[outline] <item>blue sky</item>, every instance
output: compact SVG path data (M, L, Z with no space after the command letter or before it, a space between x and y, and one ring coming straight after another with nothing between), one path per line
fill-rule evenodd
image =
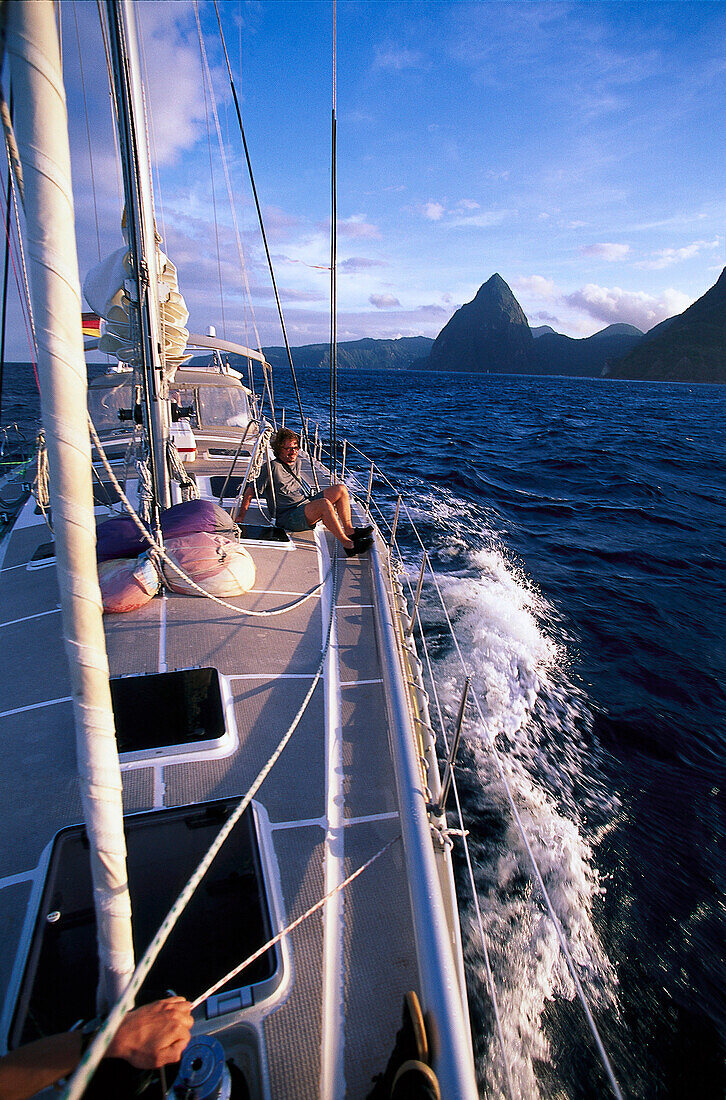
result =
M572 336L586 335L623 320L644 329L685 308L715 282L723 267L726 202L722 132L726 102L726 5L720 2L442 2L338 0L339 338L434 335L495 270L509 283L533 325L548 324ZM329 192L332 4L324 0L225 0L221 9L291 341L296 344L328 339ZM210 322L230 338L254 341L252 314L264 345L281 342L247 183L211 3L199 4L253 305L243 304L235 233L213 127L214 196L209 177L210 154L194 10L183 0L151 0L140 5L154 126L159 221L191 312L189 328L202 332ZM79 257L82 276L98 257L76 28L79 24L103 254L118 246L120 204L103 60L93 3L63 2L64 53L77 199ZM223 324L216 239L219 243L224 310Z

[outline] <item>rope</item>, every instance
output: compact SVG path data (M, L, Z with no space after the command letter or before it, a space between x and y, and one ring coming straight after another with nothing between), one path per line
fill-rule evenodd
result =
M271 756L220 831L165 918L138 964L125 991L108 1016L77 1067L64 1095L64 1100L79 1100L124 1017L134 1003L137 994L157 956L189 901L221 847L257 792L291 738L303 715L322 675L331 641L338 582L337 553L333 560L333 590L325 641L320 661L312 682L296 715Z
M192 1004L192 1009L196 1008L232 979L249 966L322 907L334 896L346 888L387 851L402 837L398 834L375 854L355 871L311 906L307 911L297 918L284 929L232 970L196 999Z
M199 489L195 481L189 474L181 459L177 447L170 437L167 441L167 461L171 476L179 483L183 502L200 499Z
M6 227L6 238L9 248L9 253L21 311L24 323L29 350L37 387L40 392L36 363L37 357L37 348L34 342L34 334L29 316L31 311L30 300L25 298L22 292L10 233ZM12 184L7 196L8 209L12 198L15 210L16 223L17 225L17 210L15 200L15 192ZM4 181L0 178L3 191L3 203L6 198ZM10 173L8 178L12 179Z
M21 201L24 205L24 195L20 185L20 180L13 175L11 190L16 233L20 262L27 305L28 320L32 334L33 347L35 351L34 361L37 356L38 344L34 320L32 297L31 296L23 241L24 237L21 228L17 195L20 194Z
M49 485L49 471L47 449L44 430L42 429L38 432L37 441L36 472L36 479L34 485L34 495L39 508L50 531L53 532L52 524L48 512L50 502Z
M161 545L151 534L141 521L122 488L109 462L89 414L88 420L91 436L101 458L102 463L130 516L145 540L165 563L188 584L201 595L217 604L238 614L261 618L276 617L301 606L315 595L322 588L330 573L316 586L297 600L279 609L260 611L238 607L206 591L182 570L168 555Z
M143 522L147 527L151 523L153 499L154 500L151 474L147 458L140 458L136 463L138 478L137 488L140 505L140 511Z

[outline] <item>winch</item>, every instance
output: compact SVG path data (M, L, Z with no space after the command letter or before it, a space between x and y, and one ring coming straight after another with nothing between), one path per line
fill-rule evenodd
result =
M167 1095L167 1100L230 1100L232 1084L229 1070L225 1062L224 1050L220 1042L212 1037L203 1035L192 1039L183 1054L177 1077Z

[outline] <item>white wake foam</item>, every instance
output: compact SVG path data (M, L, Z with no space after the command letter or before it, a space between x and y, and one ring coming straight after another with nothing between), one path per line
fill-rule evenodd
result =
M552 609L494 544L488 550L462 552L462 536L454 534L443 554L466 564L457 573L440 574L441 588L483 714L466 724L464 738L468 750L465 803L478 895L492 962L507 1059L518 1096L539 1098L536 1062L549 1063L551 1050L545 1025L545 1010L561 998L572 1000L576 994L551 920L548 915L488 741L495 736L519 814L591 1004L599 1006L614 1002L615 976L593 924L593 903L601 887L591 848L596 836L586 834L585 816L612 821L616 807L598 782L590 747L582 742L590 721L585 697L567 677L566 649L558 638ZM477 1064L487 1095L506 1095L500 1047L491 1010L480 938L471 908L465 947L470 990L481 1011ZM456 714L464 680L459 654L449 649L435 660L435 673L447 715ZM548 1094L558 1075L552 1064L547 1066ZM428 623L435 631L441 615L428 611Z

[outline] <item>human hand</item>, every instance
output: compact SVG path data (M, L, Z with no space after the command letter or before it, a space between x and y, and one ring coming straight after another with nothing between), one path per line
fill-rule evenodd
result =
M190 1003L180 996L173 996L133 1010L123 1020L106 1052L106 1057L122 1058L138 1069L154 1069L180 1060L182 1054L190 1039L193 1022Z

